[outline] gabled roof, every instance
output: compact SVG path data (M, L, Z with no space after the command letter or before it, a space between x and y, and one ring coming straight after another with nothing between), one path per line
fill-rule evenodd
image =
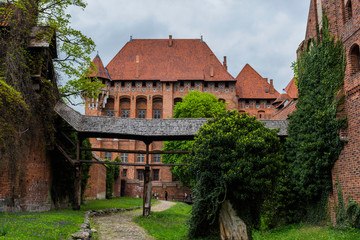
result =
M241 98L246 99L275 99L280 95L269 82L258 73L247 63L236 78L237 81L236 86L237 95Z
M97 54L95 58L93 60L93 64L98 67L97 68L96 72L94 71L92 71L89 77L95 77L100 78L109 79L109 77L105 68L104 67L103 63L99 55Z
M235 79L228 73L226 69L215 56L207 44L199 39L170 39L135 39L128 42L110 62L107 66L108 72L112 80L155 80L166 81L189 80L220 81L235 81Z
M294 77L285 88L284 91L288 94L290 98L297 99L298 97L298 91L297 87L295 83L296 79Z
M296 109L297 100L292 100L292 102L291 102L285 106L285 107L277 112L272 116L271 120L287 120L289 118L288 115L294 112Z

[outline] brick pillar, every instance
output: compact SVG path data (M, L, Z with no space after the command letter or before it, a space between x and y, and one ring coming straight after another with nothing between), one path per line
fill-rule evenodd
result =
M130 101L130 118L136 118L136 98L133 96L131 96Z
M153 97L151 97L149 98L148 96L147 101L146 117L148 119L152 119L153 117Z
M117 94L114 99L114 112L115 110L114 116L119 117L120 115L119 116L120 112L120 99L118 93Z

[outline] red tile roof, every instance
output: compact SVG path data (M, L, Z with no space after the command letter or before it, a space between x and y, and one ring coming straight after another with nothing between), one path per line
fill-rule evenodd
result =
M284 90L291 98L296 99L298 98L298 91L297 87L295 83L296 79L294 77L289 83Z
M297 100L293 100L292 105L291 102L286 106L282 109L274 114L271 119L272 120L285 120L289 118L288 115L294 112L296 109Z
M235 79L228 73L226 69L215 56L207 44L199 39L174 39L135 39L127 43L111 61L106 67L112 80L155 80L166 81L189 80L222 81L235 81ZM170 42L173 46L168 46Z
M97 68L96 72L94 71L93 70L89 77L95 77L100 78L109 79L109 77L107 73L105 68L104 67L103 63L99 55L97 55L93 60L94 65L98 67Z
M248 99L275 99L280 95L275 89L271 90L271 84L266 81L268 80L264 78L258 73L247 63L236 78L237 81L236 86L237 94L239 98Z

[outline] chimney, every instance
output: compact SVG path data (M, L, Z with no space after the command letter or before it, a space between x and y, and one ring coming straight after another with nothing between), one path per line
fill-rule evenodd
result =
M173 42L172 35L169 35L169 37L168 46L171 47L173 46Z
M213 63L214 59L213 61L214 55L215 54L210 54L210 77L214 77L214 68Z
M273 83L273 79L270 79L269 93L272 94L274 94L275 93Z
M227 64L227 58L228 57L224 56L223 66L224 66L226 70L228 69Z
M139 61L140 63L139 59L139 55L136 55L136 70L135 77L138 78L139 78Z
M268 78L264 78L266 81L268 84Z

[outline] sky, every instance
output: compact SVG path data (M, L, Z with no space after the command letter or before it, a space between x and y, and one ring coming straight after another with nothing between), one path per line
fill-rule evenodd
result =
M72 17L72 26L93 39L105 67L111 60L129 40L131 35L135 39L165 39L172 35L174 39L193 39L201 36L222 63L223 56L227 56L228 70L233 77L237 76L247 62L264 78L274 79L275 88L281 93L293 76L293 72L291 68L291 63L296 60L296 51L300 43L305 37L306 26L310 0L174 0L103 0L99 1L89 0L85 10L75 9L69 10ZM96 51L91 56L96 57Z

